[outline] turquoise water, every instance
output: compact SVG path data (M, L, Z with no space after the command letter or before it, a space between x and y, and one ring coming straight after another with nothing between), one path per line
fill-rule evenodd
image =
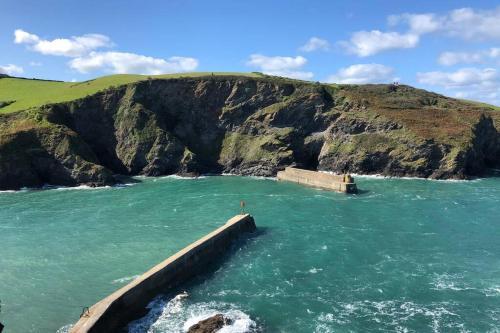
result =
M265 179L234 177L208 177L195 180L170 178L142 179L141 183L119 188L91 189L61 189L0 193L0 297L2 304L0 319L6 326L6 333L53 332L77 320L83 306L90 305L123 285L156 263L218 226L239 212L239 201L244 199L260 230L259 234L238 246L233 253L214 273L199 279L185 288L190 297L181 299L168 295L153 301L151 315L130 325L130 332L180 332L199 319L217 312L223 312L236 321L223 332L242 332L249 328L269 332L500 332L500 178L483 179L470 182L443 182L419 180L357 178L358 186L367 192L348 196Z

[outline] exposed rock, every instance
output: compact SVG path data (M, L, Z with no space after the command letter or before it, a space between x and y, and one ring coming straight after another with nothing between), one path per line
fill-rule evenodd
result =
M218 331L226 325L230 325L232 323L231 319L225 317L221 314L217 314L202 321L192 326L188 329L188 333L214 333Z
M223 172L244 175L272 176L288 165L339 172L444 178L464 178L482 174L486 167L500 167L500 112L402 85L394 89L387 85L361 85L330 86L269 77L257 78L223 76L142 81L114 88L74 101L49 105L36 109L0 115L0 189L18 189L45 185L112 184L117 181L112 174L157 176L171 174L192 175Z

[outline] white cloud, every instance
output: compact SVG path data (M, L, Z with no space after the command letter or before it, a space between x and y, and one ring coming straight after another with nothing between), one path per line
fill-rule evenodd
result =
M99 49L114 46L109 37L101 34L87 34L80 36L74 36L70 38L58 38L51 40L45 40L36 35L17 28L14 34L15 37L14 42L18 44L26 44L32 50L47 55L64 56L74 58L68 63L71 68L79 72L84 73L95 71L102 71L114 73L160 74L190 71L195 70L198 66L198 59L187 57L171 57L167 59L157 58L131 53L114 51L96 51ZM37 66L40 64L32 61L31 66Z
M348 67L342 68L335 74L330 76L326 81L334 83L353 84L378 83L382 83L396 80L393 77L394 72L393 68L384 65L378 64L356 64Z
M461 87L476 85L484 85L493 83L499 79L499 74L497 70L493 68L477 69L479 68L463 68L453 72L432 71L432 72L417 73L417 78L418 82L430 85L438 86L442 86L446 88Z
M42 66L42 63L41 62L32 61L28 64L31 66L36 67Z
M408 14L394 15L389 17L389 25L395 25L401 23L407 23L411 32L419 34L429 33L438 31L453 36L468 40L486 40L491 39L496 40L500 39L500 6L491 10L475 10L471 8L462 8L453 10L444 15L428 14Z
M15 64L7 64L9 65L1 66L0 64L0 74L5 74L13 76L14 75L22 74L24 71L24 69L22 67L14 65Z
M431 86L444 88L446 93L451 94L460 98L466 98L478 100L498 105L500 104L500 72L494 68L478 68L470 67L468 68L462 68L456 71L448 72L437 71L421 73L417 73L417 78L418 82Z
M446 66L450 66L461 63L471 64L474 63L482 63L493 60L500 59L500 48L491 48L488 50L484 50L473 52L445 52L441 53L438 59L439 63Z
M193 58L185 57L171 57L167 59L155 58L132 53L118 52L92 52L85 56L76 58L70 61L69 65L73 69L83 73L87 73L93 71L103 71L115 73L130 73L155 75L159 74L192 71L198 67L198 60Z
M449 14L445 23L444 28L448 33L465 39L500 39L500 6L493 10L480 10L476 11L470 8L465 8L454 10Z
M71 57L78 57L86 54L96 49L104 47L110 47L112 44L108 36L97 34L88 34L81 36L74 36L69 39L65 38L58 38L51 40L40 39L37 35L18 29L14 32L15 37L14 42L18 44L24 44L29 45L30 49L45 55L51 55Z
M397 32L382 32L378 30L373 30L371 31L359 31L354 33L349 41L344 41L339 43L350 52L362 57L370 56L386 50L402 48L413 48L419 43L419 35L414 33L401 34Z
M247 62L247 65L252 67L259 68L259 70L266 74L287 77L307 80L313 78L313 73L299 70L307 63L307 59L301 56L293 57L276 56L272 57L266 56L259 54L252 54Z
M388 24L393 27L403 24L407 25L408 29L407 32L403 33L393 31L385 32L377 30L354 32L349 41L341 41L340 44L350 52L362 57L370 56L386 50L410 48L416 47L422 35L432 33L441 33L450 36L458 37L467 40L500 40L500 6L490 10L475 10L471 8L464 8L453 10L443 15L432 13L417 14L411 13L407 13L396 15L392 15L388 17Z
M388 17L388 22L390 26L394 26L401 23L407 23L409 27L411 33L420 35L433 32L439 30L441 27L442 21L443 20L436 15L431 13L423 14L410 14L407 13L399 15L392 15Z
M38 42L39 41L39 37L37 35L31 34L27 32L20 29L16 29L14 33L15 38L14 42L17 44L34 44Z
M327 40L316 37L311 37L304 45L299 48L299 50L306 52L310 52L314 51L319 50L327 51L329 49L330 45L328 41Z

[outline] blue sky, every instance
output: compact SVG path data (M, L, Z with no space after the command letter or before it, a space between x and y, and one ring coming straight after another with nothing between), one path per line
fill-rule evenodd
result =
M151 74L188 71L253 71L325 82L355 83L400 82L457 97L479 100L500 105L500 4L496 1L346 1L144 1L91 1L57 0L39 1L3 0L0 13L0 71L16 76L78 81L113 73L136 73Z

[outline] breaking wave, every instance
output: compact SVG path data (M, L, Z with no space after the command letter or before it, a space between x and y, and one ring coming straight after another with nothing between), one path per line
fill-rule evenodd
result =
M180 294L172 299L167 300L163 297L157 297L148 305L149 313L144 317L130 323L128 329L128 333L181 333L186 332L193 325L203 320L220 313L231 320L231 324L223 327L218 333L241 333L258 332L257 324L249 316L234 305L220 302L209 302L191 303L187 297L187 294Z
M424 318L430 331L438 333L444 331L463 332L464 325L459 315L451 311L449 308L451 304L445 302L426 304L419 304L409 301L397 301L393 300L381 301L370 301L366 300L349 303L339 303L333 309L332 313L321 313L316 317L315 322L316 328L315 332L333 332L332 327L338 327L357 321L361 318L368 320L372 323L372 328L376 327L382 331L405 332L413 331L412 326L412 321L418 317Z

